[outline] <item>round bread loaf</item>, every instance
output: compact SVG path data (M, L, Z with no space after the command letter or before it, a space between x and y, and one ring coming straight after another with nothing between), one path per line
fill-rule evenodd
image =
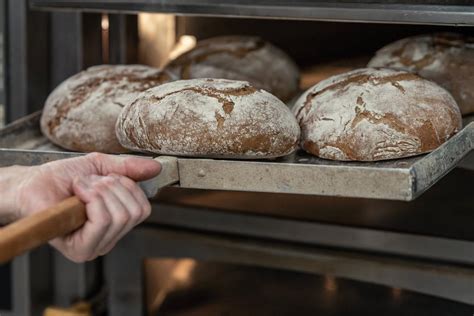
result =
M457 102L462 114L474 113L474 38L450 33L442 33L444 34L425 35L406 38L395 42L386 46L378 51L368 65L370 67L385 67L414 72L427 79L434 81L449 91L453 96Z
M426 153L435 149L461 129L462 123L459 108L451 95L441 87L412 73L388 69L377 69L365 68L332 77L317 84L305 92L296 103L294 111L302 131L301 145L304 150L321 158L348 161L373 161L400 158Z
M167 155L194 156L220 158L253 159L278 157L289 154L296 149L300 132L296 120L286 105L274 96L262 90L257 90L247 82L218 79L199 79L175 81L145 91L132 103L124 108L117 122L116 133L121 144L128 149Z
M52 142L60 146L73 151L89 152L96 151L108 153L120 153L128 151L119 144L115 134L115 124L118 116L123 107L134 99L140 92L170 80L170 75L157 69L140 65L102 65L89 68L69 78L62 83L51 93L46 101L41 119L41 130Z
M257 37L243 36L225 36L212 38L198 42L197 46L169 63L165 68L181 79L206 78L221 78L235 80L242 80L250 82L254 87L268 91L284 101L290 100L297 92L299 88L299 72L296 65L286 53L271 44Z

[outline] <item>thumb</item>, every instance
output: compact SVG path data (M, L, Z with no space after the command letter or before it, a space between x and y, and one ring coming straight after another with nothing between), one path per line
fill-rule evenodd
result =
M141 181L153 178L159 174L161 170L161 164L153 159L132 157L123 157L98 153L93 153L85 156L86 159L95 166L100 175L118 174L129 178L136 181Z

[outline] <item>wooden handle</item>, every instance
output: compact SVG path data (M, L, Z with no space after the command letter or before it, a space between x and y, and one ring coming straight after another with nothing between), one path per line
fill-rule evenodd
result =
M38 212L31 216L26 217L0 229L0 263L6 262L23 253L33 249L55 238L69 234L79 228L85 223L87 219L85 206L77 197L73 196L45 210ZM158 177L139 183L147 196L151 198L155 196L160 188L175 183L179 181L178 165L178 161L176 157L161 156L155 159L162 164L162 171Z
M54 238L66 235L81 227L87 220L85 205L75 195L49 208L19 220L5 227L0 229L0 263L6 262L23 253L46 243Z
M84 302L80 302L75 304L69 308L64 308L52 306L47 308L46 309L43 313L43 316L92 316L92 308L90 303Z

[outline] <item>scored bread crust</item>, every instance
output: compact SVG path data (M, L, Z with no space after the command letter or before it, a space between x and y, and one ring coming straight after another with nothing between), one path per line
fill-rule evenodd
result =
M117 122L116 133L121 144L128 149L159 154L200 157L248 159L271 158L287 155L296 149L300 131L296 120L286 105L273 95L253 87L247 82L207 78L175 81L145 91L132 103L124 108Z
M462 121L459 109L453 97L441 87L412 73L388 69L363 68L335 76L320 82L305 92L295 104L294 112L301 128L301 147L308 152L325 159L348 161L373 161L400 158L421 154L434 150L462 128Z
M371 60L368 65L370 67L385 67L415 72L424 78L434 81L449 91L457 102L462 114L474 113L474 38L452 33L439 33L437 34L416 36L402 39L381 48Z
M119 144L115 134L115 125L117 117L124 106L132 101L141 92L149 88L171 80L171 75L158 69L140 65L99 65L87 69L69 78L60 84L49 96L45 103L40 123L42 132L54 143L69 150L85 152L98 151L108 153L121 153L128 151Z
M298 92L300 75L298 68L291 58L279 48L257 37L247 36L222 36L199 41L196 47L170 62L165 68L181 79L206 78L219 78L235 80L242 80L250 82L254 87L268 91L284 101L288 101Z

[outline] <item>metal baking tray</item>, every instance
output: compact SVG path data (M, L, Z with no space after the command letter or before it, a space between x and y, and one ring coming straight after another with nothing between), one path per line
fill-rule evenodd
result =
M172 13L188 15L242 17L290 19L305 20L364 22L456 25L474 25L474 12L470 0L331 0L302 0L296 1L286 0L170 0L50 0L29 0L32 8L49 9L68 9L99 12L103 11L133 13L146 11L151 12Z
M425 191L459 163L474 147L474 122L465 119L465 127L448 141L431 153L410 158L372 163L350 162L336 162L317 158L300 151L288 156L274 160L254 161L208 159L194 158L178 158L178 165L180 180L178 186L185 188L264 192L304 194L331 196L373 198L411 201ZM69 152L53 145L41 134L39 127L40 113L35 113L10 124L0 131L0 165L4 166L16 164L27 165L34 165L54 160L83 155L82 153Z

